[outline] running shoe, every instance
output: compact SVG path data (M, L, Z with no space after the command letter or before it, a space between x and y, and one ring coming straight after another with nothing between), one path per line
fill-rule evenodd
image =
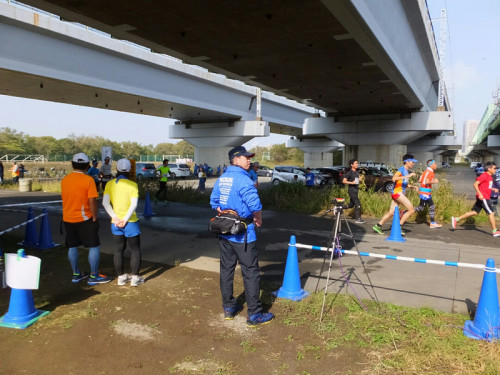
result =
M436 222L431 222L430 225L430 229L441 228L442 226L442 225Z
M81 273L73 273L72 282L73 283L78 283L83 280L89 277L89 275L84 272L79 272Z
M90 285L94 285L106 283L110 282L112 279L112 278L102 274L91 274L87 282L89 286Z
M406 236L406 232L402 229L401 230L401 236Z
M375 224L372 228L373 230L379 234L383 234L381 226L380 226L377 224Z
M127 283L131 281L131 277L130 275L125 273L119 276L118 275L118 279L117 284L120 286L126 285Z
M354 221L356 222L354 223L359 224L363 224L367 223L362 219L360 218Z
M492 233L493 237L500 237L500 231L496 230L495 229Z
M453 229L456 229L457 224L457 220L456 217L452 217L451 220L451 222Z
M132 275L131 282L130 286L134 287L138 286L144 283L145 281L146 280L142 277L138 275Z
M272 313L259 313L248 316L246 324L249 327L256 327L260 325L266 324L271 322L275 317Z
M243 309L243 306L239 304L238 304L234 307L224 308L224 319L227 320L233 320L236 315Z

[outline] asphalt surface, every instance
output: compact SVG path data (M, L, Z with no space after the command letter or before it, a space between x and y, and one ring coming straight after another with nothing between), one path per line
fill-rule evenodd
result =
M332 261L328 293L342 292L377 301L415 307L430 306L442 311L465 313L472 311L479 297L484 270L465 268L348 255ZM366 224L358 225L353 220L342 218L341 237L342 248L364 252L419 258L478 264L484 265L489 257L495 259L498 252L500 238L491 237L489 226L460 226L454 231L448 223L444 223L443 228L430 230L426 224L406 223L406 243L385 241L390 233L390 223L384 224L384 235L375 234L371 228L377 219L366 219ZM183 266L217 272L219 268L218 244L215 236L207 231L208 221L214 214L207 205L192 205L173 202L167 206L153 203L154 217L141 219L141 244L143 259L166 264L175 264L180 262ZM332 214L312 215L266 210L263 214L263 225L258 232L258 244L262 279L282 284L289 246L290 236L295 235L297 243L318 246L327 246L333 229L334 220ZM42 203L59 200L60 195L37 192L20 193L16 191L0 189L0 232L25 221L28 207L33 207L36 216L44 208L48 209L53 242L64 244L64 237L59 230L62 217L61 203ZM309 291L324 290L330 262L330 253L297 248L301 283L304 289ZM112 254L113 249L107 214L101 206L99 213L101 245L101 251ZM473 179L465 169L462 176L472 185ZM137 212L142 213L144 209L144 201L140 201ZM14 232L24 236L24 226ZM13 253L16 249L1 249ZM349 238L352 230L353 240Z

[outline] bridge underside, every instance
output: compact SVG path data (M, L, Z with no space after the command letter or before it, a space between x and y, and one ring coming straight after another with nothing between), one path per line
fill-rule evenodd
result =
M98 0L24 0L25 3L62 16L64 20L80 22L111 34L115 38L128 40L185 61L245 82L313 105L331 114L352 115L411 112L426 106L425 100L435 101L438 77L425 29L422 12L417 1L386 0L382 4L349 0L269 1L265 0L237 1L214 0L205 2L196 0L170 0L151 2L143 5L131 0L109 0L104 3ZM412 62L412 69L401 68Z

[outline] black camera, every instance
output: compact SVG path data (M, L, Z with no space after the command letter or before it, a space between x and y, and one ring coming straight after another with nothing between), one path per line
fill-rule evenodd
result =
M332 204L335 206L342 207L344 206L345 200L344 198L336 198L332 200Z

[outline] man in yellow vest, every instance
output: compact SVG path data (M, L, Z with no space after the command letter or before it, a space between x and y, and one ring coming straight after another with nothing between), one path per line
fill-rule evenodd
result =
M163 159L163 164L157 167L156 170L160 177L159 186L159 190L156 195L157 200L164 191L165 203L168 204L168 203L166 199L167 189L167 184L168 176L172 175L168 166L169 159Z

